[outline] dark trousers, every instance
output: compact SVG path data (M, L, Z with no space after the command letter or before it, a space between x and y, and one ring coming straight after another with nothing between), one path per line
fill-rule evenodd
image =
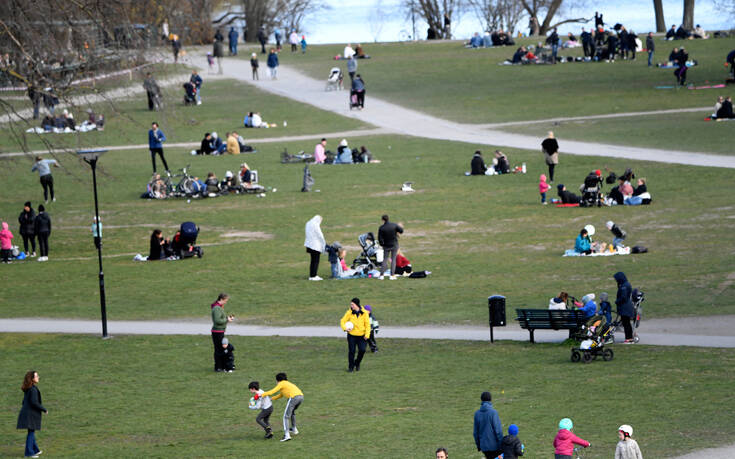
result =
M631 322L631 318L626 316L621 316L621 319L624 330L626 340L633 339L633 332Z
M148 91L147 90L147 95L148 107L149 111L153 111L155 108L154 97L152 92Z
M0 252L0 256L2 260L2 262L6 263L10 261L12 253L12 249L1 249Z
M32 248L32 252L36 253L36 248L35 235L31 234L32 235L26 234L21 234L21 235L23 239L24 247L24 251L29 254L28 247L28 242L30 241Z
M261 41L261 52L262 54L266 54L266 51L265 46L266 42L265 41Z
M548 167L549 174L549 178L550 182L553 182L554 178L554 171L556 164L549 164Z
M291 46L291 52L296 52L298 48L297 49L297 45L292 43Z
M268 433L271 429L269 420L273 410L273 405L266 409L262 409L259 413L256 418L256 422Z
M361 91L356 91L357 101L358 106L362 108L364 108L365 92L365 90Z
M583 43L584 56L587 57L593 56L592 55L592 48L591 43Z
M214 367L215 371L220 370L224 370L224 360L222 352L222 341L225 335L224 332L211 332L214 349Z
M499 450L495 451L482 451L486 458L489 459L494 459L498 457L499 455L503 453L503 451L502 450Z
M361 362L366 351L367 344L367 340L364 339L364 336L356 336L349 334L347 335L348 347L348 361L349 369L351 370L356 368L359 369ZM355 358L355 353L357 349L357 358Z
M38 242L40 254L43 257L48 256L48 250L49 252L48 244L48 240L50 233L44 233L39 233L35 236L38 238Z
M28 429L27 434L25 450L25 456L30 457L35 455L39 453L40 451L36 442L35 435L35 430Z
M156 171L156 155L157 153L160 157L162 161L166 171L170 170L165 159L163 149L161 148L153 148L151 149L150 149L152 164L154 174Z
M53 182L53 178L51 174L47 174L40 177L40 182L43 188L44 194L44 200L47 201L49 200L49 194L50 192L50 197L53 201L54 197Z
M312 249L308 248L306 250L310 255L310 266L309 277L316 277L318 272L318 267L321 253Z
M373 352L373 353L378 351L378 349L375 336L375 330L373 330L372 329L370 338L367 341L367 343L370 348L371 352Z
M381 275L384 275L386 269L386 265L390 256L391 265L391 269L390 274L395 276L396 269L396 265L395 267L396 262L397 252L400 247L396 246L394 247L383 247L384 253L383 261L381 267Z

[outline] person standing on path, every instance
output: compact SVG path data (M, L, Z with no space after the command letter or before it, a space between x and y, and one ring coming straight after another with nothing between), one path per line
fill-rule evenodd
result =
M358 66L357 60L355 59L354 55L351 55L348 59L346 64L348 73L352 82L354 79Z
M617 272L614 276L618 286L617 294L615 302L617 308L617 312L620 314L625 334L625 339L624 343L632 343L634 338L631 320L634 317L635 313L634 307L632 301L632 288L625 275L623 272Z
M653 62L653 58L655 50L655 40L654 40L652 32L649 32L646 38L646 47L648 55L648 66L651 67Z
M196 93L197 105L201 105L202 101L201 96L201 89L203 82L202 77L199 75L197 70L193 70L190 78L190 82L196 89Z
M271 398L271 402L283 397L288 398L283 417L284 437L279 441L283 442L291 440L291 435L297 435L299 432L296 426L295 410L302 404L304 398L303 393L296 385L288 381L286 373L278 373L275 378L278 384L269 391L262 393L262 396L267 397L277 394Z
M258 40L261 45L261 54L265 54L266 52L265 46L267 42L267 34L266 34L264 26L261 26L257 34L257 38Z
M343 331L347 332L348 354L348 372L360 371L360 365L366 351L367 345L371 335L371 331L369 315L365 309L361 307L359 298L353 298L350 303L350 307L345 313L340 321L340 325ZM357 355L355 359L355 351L357 351Z
M35 436L35 430L41 430L42 420L42 413L48 413L48 411L43 405L40 391L37 386L39 382L39 374L35 371L31 370L26 373L21 388L24 393L22 405L18 418L17 425L17 429L27 429L27 434L25 448L25 457L30 457L37 458L42 452L38 447Z
M218 74L223 74L222 60L224 53L223 48L223 44L224 38L220 30L218 28L214 36L213 49L213 56L216 58L218 66Z
M399 247L398 240L398 233L402 234L404 230L401 225L390 222L388 214L384 214L381 218L383 222L378 231L378 241L384 251L384 255L381 270L380 279L383 279L386 272L386 265L389 258L391 262L390 280L395 280L396 260Z
M257 53L253 52L251 56L250 62L252 71L252 79L255 80L259 80L259 62L257 57Z
M169 168L165 159L163 149L163 144L166 140L165 134L160 130L157 122L153 122L148 134L149 140L149 148L151 155L152 165L154 175L156 172L156 154L158 154L162 161L166 172L169 172Z
M487 459L494 459L502 453L502 442L503 434L502 425L498 413L493 407L491 400L491 393L486 391L481 394L481 408L474 413L474 429L473 434L477 449L483 453Z
M220 372L225 371L223 359L221 358L222 352L222 341L225 335L227 323L234 321L234 315L227 315L224 310L224 306L229 300L229 295L225 293L220 293L216 301L211 306L212 327L211 332L214 349L214 372Z
M36 161L32 167L31 172L38 171L40 182L42 186L44 195L44 199L47 204L49 201L49 193L52 201L56 201L54 194L53 181L53 177L49 166L60 167L57 161L53 159L43 159L39 156L36 156Z
M277 79L277 69L279 65L278 55L275 49L271 47L267 60L267 65L269 68L271 76L273 80Z
M545 155L545 160L548 167L550 184L554 182L554 170L559 161L558 153L559 147L558 143L554 136L554 132L549 131L546 139L544 139L541 145L542 151Z
M27 201L24 205L24 207L18 218L19 225L19 232L23 238L24 246L24 252L31 257L36 257L36 248L34 224L35 216L35 212L32 207L30 201ZM32 253L28 251L29 245L28 246L29 240L32 248Z
M229 52L231 56L237 56L237 50L239 35L235 28L236 27L231 27L228 34L229 46Z
M326 242L320 226L322 219L321 215L316 215L308 221L305 226L305 239L304 246L306 247L306 251L310 256L310 262L309 281L319 281L324 280L318 276L318 269L321 253L323 253L326 247Z
M48 240L50 236L52 226L50 216L45 211L44 205L39 205L38 210L39 211L34 220L34 232L38 240L40 255L37 261L47 261L49 249L48 246Z

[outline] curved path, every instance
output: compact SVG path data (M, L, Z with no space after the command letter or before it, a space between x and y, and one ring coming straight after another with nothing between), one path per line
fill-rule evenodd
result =
M311 78L287 66L279 66L277 80L271 80L265 67L261 68L262 80L252 81L249 61L238 59L225 59L223 76L209 76L209 78L233 78L256 86L260 89L348 117L355 118L399 134L435 139L458 141L482 145L502 146L540 151L540 138L491 130L486 127L500 125L473 125L457 123L441 119L370 96L369 87L365 110L350 110L348 106L348 91L335 91L325 92L325 81ZM561 140L561 153L578 155L614 157L702 166L735 168L735 156L716 155L699 152L674 151L574 141ZM201 56L192 56L192 65L199 65L206 60Z

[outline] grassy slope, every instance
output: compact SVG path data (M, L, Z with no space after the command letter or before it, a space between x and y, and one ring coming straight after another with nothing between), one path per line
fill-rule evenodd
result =
M361 373L345 373L344 341L340 339L234 338L238 370L231 374L212 373L210 337L117 337L106 342L92 337L0 335L0 348L5 356L0 382L5 389L0 396L0 422L7 427L0 432L0 456L17 456L21 451L25 432L12 430L21 401L20 382L29 366L40 372L44 404L48 410L38 442L45 453L55 457L103 457L123 454L128 457L232 456L301 458L306 457L429 457L438 446L446 446L454 457L470 457L476 453L472 439L472 414L479 406L479 394L490 389L505 430L510 423L517 423L529 457L549 457L559 418L572 417L576 433L593 444L586 457L609 458L615 449L617 425L631 423L645 456L663 457L714 444L735 434L733 412L719 408L733 403L727 375L735 371L735 361L730 351L714 349L635 347L615 346L616 358L610 362L595 361L589 365L569 363L569 348L563 345L495 344L440 341L380 340L381 354L366 356ZM289 444L278 443L284 401L276 401L272 418L276 438L266 442L254 420L256 413L247 409L247 382L258 379L267 390L275 384L272 375L283 370L305 393L305 402L297 412L300 434ZM589 406L604 405L604 415Z
M207 82L205 73L205 83L202 90L203 105L184 107L182 101L183 90L178 85L165 88L166 109L161 112L149 112L145 97L95 104L94 109L106 115L106 129L102 132L95 131L75 134L49 134L39 135L22 133L25 137L17 137L4 125L0 125L0 151L21 151L19 143L25 141L30 149L45 149L44 141L51 142L55 148L76 148L107 145L147 144L147 132L152 121L157 120L168 137L168 142L200 142L205 132L217 131L224 138L225 133L235 129L247 139L331 132L361 128L367 126L359 121L340 116L261 91L249 85L231 80ZM279 124L276 129L243 129L242 124L243 116L249 111L260 111L266 121ZM86 118L85 106L72 111L80 122ZM285 129L282 125L284 120L289 122ZM184 73L181 79L188 79L188 74Z
M353 145L366 144L384 163L372 165L312 167L318 193L300 194L302 166L280 164L278 154L285 145L292 151L314 144L264 144L257 155L191 158L185 151L169 149L168 158L174 168L190 162L194 173L203 176L211 169L220 177L244 160L260 171L262 183L279 189L262 199L251 196L230 196L206 200L151 201L138 199L150 172L148 151L112 152L103 158L100 196L105 238L107 297L110 319L158 319L163 306L167 317L194 317L206 320L212 296L224 289L233 295L232 309L249 323L322 324L335 322L334 307L357 295L380 307L382 318L392 324L444 323L486 324L485 298L494 292L508 295L510 307L541 306L562 288L577 296L592 291L616 291L611 275L620 269L648 293L647 311L650 317L733 313L732 286L726 281L732 270L730 248L733 244L733 206L726 189L732 176L728 170L694 168L618 160L567 157L559 168L557 181L575 188L589 170L606 165L618 171L631 165L640 176L647 176L656 203L652 206L591 209L561 209L539 206L537 175L546 169L539 153L508 151L512 163L528 162L529 175L466 178L472 145L387 136L351 140ZM64 171L55 170L59 202L49 205L55 228L51 238L51 261L47 263L26 262L2 267L5 283L14 287L0 291L0 316L97 317L96 258L89 231L92 209L89 167L75 159L61 156ZM401 244L416 268L434 271L430 279L381 283L370 280L306 282L307 258L303 248L303 224L316 213L324 215L323 229L328 242L338 240L347 246L350 261L356 254L358 234L377 230L380 215L386 212L407 227ZM134 253L147 253L149 235L155 226L170 234L184 220L193 220L202 227L199 243L208 244L204 259L151 264L132 262ZM598 228L600 239L610 240L603 223L612 218L629 233L629 243L647 246L652 252L641 256L574 259L560 257L582 226L590 222ZM0 197L0 216L14 223L24 201L29 198L37 205L41 190L36 176L27 172L31 162L26 158L5 161L3 180L15 180L18 185ZM397 190L406 179L416 182L414 194L401 194ZM323 259L320 273L327 278L329 267ZM29 303L28 291L37 292Z

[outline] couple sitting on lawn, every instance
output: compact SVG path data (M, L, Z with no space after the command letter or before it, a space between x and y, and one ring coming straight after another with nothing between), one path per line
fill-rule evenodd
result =
M506 174L511 172L507 155L496 149L492 162L492 166L487 167L485 163L480 150L477 150L474 155L471 161L471 170L470 175L489 175Z
M245 144L245 139L234 131L226 133L226 138L224 142L218 135L217 132L205 133L204 137L201 142L200 149L191 151L191 155L208 155L235 154L239 154L242 152L250 152L254 151L252 147Z
M244 117L243 121L244 127L249 128L264 128L275 127L277 124L270 124L262 120L262 118L259 112L250 112Z
M719 96L714 108L714 111L711 117L711 119L719 121L721 120L734 119L735 115L733 112L733 108L732 101L730 95L723 99L723 96Z

